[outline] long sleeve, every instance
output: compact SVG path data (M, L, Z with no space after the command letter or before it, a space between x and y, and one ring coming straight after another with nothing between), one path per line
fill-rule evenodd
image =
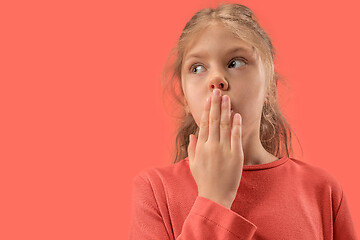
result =
M336 240L359 240L352 218L346 196L340 183L332 174L320 168L292 158L284 157L278 160L265 164L244 166L241 182L235 199L230 209L212 200L198 196L198 189L189 167L189 161L185 159L170 166L148 169L133 178L132 207L130 233L130 240L148 240L152 239L165 240L182 240L221 239L235 240L268 239L291 239L304 240L313 239Z
M182 231L177 239L213 239L246 240L252 238L257 228L253 223L227 208L213 201L203 197L198 196L190 212L183 225Z
M337 214L334 220L334 240L358 240L358 239L352 219L348 205L347 201L346 196L342 190L342 199L341 199L339 208L337 212Z
M129 236L131 240L140 239L144 240L149 239L166 239L189 240L212 239L244 240L252 238L257 228L254 224L231 210L209 199L197 196L193 205L189 213L184 222L181 233L176 239L172 231L171 223L163 219L169 219L169 216L164 216L169 211L159 209L158 199L155 195L149 180L138 175L133 179L132 212L132 216L130 226L130 234ZM172 221L182 221L179 217L175 216L171 216ZM179 192L179 195L183 194Z

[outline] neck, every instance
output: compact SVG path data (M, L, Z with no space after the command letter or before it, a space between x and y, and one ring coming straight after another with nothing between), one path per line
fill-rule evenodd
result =
M245 131L245 128L242 134L242 144L244 155L244 165L255 165L268 163L274 161L278 159L278 157L277 157L266 151L266 150L261 143L259 135L259 127L254 127L253 129L249 128L246 129L251 131Z

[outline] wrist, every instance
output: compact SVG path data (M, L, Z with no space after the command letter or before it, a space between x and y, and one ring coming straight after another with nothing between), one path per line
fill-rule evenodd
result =
M229 209L231 208L233 202L233 198L232 200L220 198L214 197L212 197L200 195L199 196L206 198L219 204Z

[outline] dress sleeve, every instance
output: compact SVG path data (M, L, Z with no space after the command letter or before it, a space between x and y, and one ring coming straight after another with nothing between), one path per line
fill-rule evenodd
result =
M334 233L334 240L358 240L358 239L352 219L347 201L347 199L343 191L342 192L342 196L338 210L336 215L334 219L333 229Z
M247 240L252 238L257 228L253 223L231 210L209 199L203 197L197 196L191 209L183 224L181 234L175 238L173 234L171 226L165 222L157 203L155 195L150 183L138 174L133 181L132 212L129 236L131 240L140 239L145 240L156 239L163 240L168 239L175 240L195 240L208 239ZM176 221L176 216L172 216L174 221Z

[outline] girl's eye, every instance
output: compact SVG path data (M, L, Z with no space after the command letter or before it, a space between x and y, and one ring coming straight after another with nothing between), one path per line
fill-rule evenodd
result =
M229 67L235 67L233 68L240 67L241 66L239 62L241 62L245 63L245 61L241 59L234 59L230 62Z
M191 68L191 72L193 73L197 73L196 74L200 72L200 67L204 67L200 65L195 65Z
M229 65L229 68L236 68L240 67L245 64L246 63L245 60L237 58L233 59L232 59ZM193 65L190 69L191 72L197 74L202 72L201 68L205 68L201 65ZM241 64L241 62L244 63L244 64Z

